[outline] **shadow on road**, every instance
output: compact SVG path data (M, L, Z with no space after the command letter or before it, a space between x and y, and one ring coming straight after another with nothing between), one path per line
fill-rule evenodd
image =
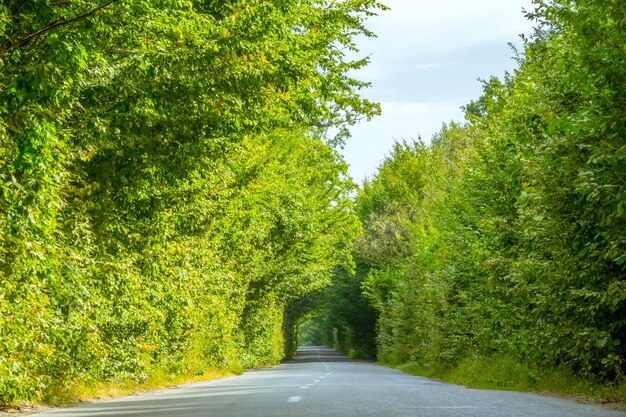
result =
M349 358L346 355L331 348L324 346L307 346L298 348L296 358L284 361L284 363L303 363L324 362L328 363L333 362L352 362L356 360Z

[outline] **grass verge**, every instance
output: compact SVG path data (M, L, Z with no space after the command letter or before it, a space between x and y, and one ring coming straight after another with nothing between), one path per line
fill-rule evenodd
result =
M608 383L604 384L574 375L568 370L564 368L552 369L542 369L515 361L509 358L473 358L464 360L457 367L451 367L441 364L426 366L413 362L394 365L386 363L380 364L398 369L409 374L438 379L450 383L462 385L469 388L503 390L530 392L568 397L579 401L603 404L609 404L612 409L626 410L626 383Z
M198 375L171 375L161 372L156 372L144 381L138 381L133 379L113 382L88 382L78 381L60 389L52 390L44 397L44 403L52 405L61 405L97 399L120 397L139 393L168 388L170 388L189 383L219 379L234 375L230 370L212 370Z
M52 406L65 406L88 401L127 396L140 393L148 393L152 391L171 388L190 383L220 379L230 376L241 374L245 371L239 364L227 369L214 369L200 373L176 375L160 370L155 371L144 380L131 379L118 381L85 381L77 380L62 387L52 387L44 393L37 402L23 402L10 406L0 407L0 416L37 412L44 410Z

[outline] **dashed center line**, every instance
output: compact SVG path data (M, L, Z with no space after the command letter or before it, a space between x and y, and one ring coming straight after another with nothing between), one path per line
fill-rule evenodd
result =
M300 396L293 396L288 398L287 402L297 402L301 400L303 398Z

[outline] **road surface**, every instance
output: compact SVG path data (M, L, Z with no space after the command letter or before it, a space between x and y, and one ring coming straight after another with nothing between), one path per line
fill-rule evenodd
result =
M626 417L625 413L550 397L514 392L469 389L410 375L368 362L350 360L331 349L320 347L300 348L297 359L270 369L255 370L236 377L192 384L154 394L140 395L50 411L37 415L51 417L115 416L150 417L257 417L272 416L295 417L452 417Z

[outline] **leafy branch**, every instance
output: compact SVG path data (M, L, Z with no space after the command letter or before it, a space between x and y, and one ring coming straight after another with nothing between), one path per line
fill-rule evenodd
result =
M19 48L27 44L32 40L56 28L81 21L93 15L99 11L115 2L117 0L110 0L105 3L90 10L80 15L70 19L62 19L52 23L37 31L32 33L17 41L12 40L7 42L0 47L0 54L10 50Z

